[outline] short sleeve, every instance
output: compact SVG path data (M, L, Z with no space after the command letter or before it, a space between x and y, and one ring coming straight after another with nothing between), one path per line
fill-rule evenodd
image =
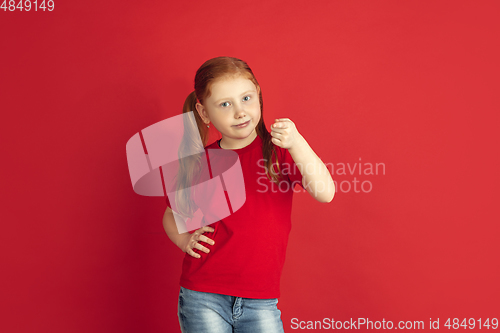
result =
M297 184L304 189L304 187L302 183L302 179L303 177L298 167L291 156L291 155L288 150L289 149L281 148L283 151L284 156L283 161L283 165L281 166L284 176L288 176L289 181L292 186L292 190L295 186L295 184Z

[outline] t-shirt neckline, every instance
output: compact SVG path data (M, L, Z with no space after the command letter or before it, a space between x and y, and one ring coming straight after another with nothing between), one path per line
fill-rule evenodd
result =
M224 149L220 146L220 142L222 139L217 140L217 144L220 149L226 150L230 150L240 154L244 153L254 148L255 147L262 141L259 135L257 135L255 139L248 145L242 148L236 149Z

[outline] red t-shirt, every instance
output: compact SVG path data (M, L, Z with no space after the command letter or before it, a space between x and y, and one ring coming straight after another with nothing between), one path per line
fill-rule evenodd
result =
M205 231L204 235L216 241L213 246L202 241L199 243L211 250L208 254L195 248L195 252L200 254L202 258L195 258L186 253L183 262L180 285L185 288L197 291L214 293L247 298L280 298L280 281L291 225L291 213L294 184L299 184L303 189L302 176L287 149L275 146L281 170L286 169L284 177L279 179L279 185L271 182L266 175L261 175L265 171L262 150L262 140L258 135L252 143L243 148L231 150L237 153L241 164L245 186L246 200L242 207L227 217L209 225L215 229L213 233ZM204 149L220 149L219 140Z

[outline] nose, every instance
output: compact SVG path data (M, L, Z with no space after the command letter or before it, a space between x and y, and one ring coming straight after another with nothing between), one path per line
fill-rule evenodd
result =
M235 117L236 119L243 118L244 118L246 114L244 106L240 104L236 104L234 107Z

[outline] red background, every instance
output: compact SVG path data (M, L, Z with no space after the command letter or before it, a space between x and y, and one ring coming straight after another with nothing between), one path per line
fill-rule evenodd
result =
M192 91L195 72L204 61L223 54L247 60L262 87L265 119L268 128L275 118L289 117L324 163L385 163L385 175L332 175L337 182L370 181L373 187L369 193L339 190L331 204L318 203L306 192L295 194L290 240L282 280L279 306L286 331L291 333L291 320L358 319L406 321L440 319L442 331L446 318L500 318L499 289L498 137L499 113L499 3L495 1L248 1L147 1L55 1L54 12L0 12L1 43L0 68L2 163L1 300L0 331L9 332L179 332L177 313L178 282L183 254L168 238L162 226L165 198L138 196L131 187L124 146L130 137L147 126L180 113L185 98Z

